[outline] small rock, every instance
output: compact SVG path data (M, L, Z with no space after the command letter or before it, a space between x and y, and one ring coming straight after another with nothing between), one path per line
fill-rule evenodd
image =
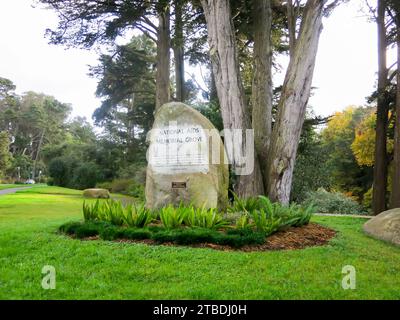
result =
M108 190L104 189L94 188L90 189L85 189L83 192L83 196L86 198L105 199L106 199L110 198L110 194Z

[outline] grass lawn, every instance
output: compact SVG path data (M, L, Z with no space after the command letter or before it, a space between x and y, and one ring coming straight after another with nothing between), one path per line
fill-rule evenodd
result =
M0 190L3 190L12 188L16 188L20 186L21 185L9 184L0 184Z
M225 252L208 249L198 249L183 247L155 246L97 241L78 241L56 234L57 227L67 221L81 219L81 191L52 187L36 187L31 189L0 197L0 299L400 299L400 248L369 238L362 233L361 228L365 220L348 217L314 217L313 221L329 226L339 231L338 236L327 246L294 251L254 252ZM41 270L44 265L53 265L57 270L57 286L55 290L45 290L41 288L42 275ZM355 290L342 290L342 267L346 265L353 265L357 272L357 286Z

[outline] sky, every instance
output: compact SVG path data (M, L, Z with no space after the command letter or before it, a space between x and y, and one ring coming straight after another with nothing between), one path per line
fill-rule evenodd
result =
M0 76L12 80L17 87L17 93L32 91L48 94L53 96L62 102L69 103L73 106L72 116L83 116L90 119L93 112L100 104L100 99L95 97L97 80L88 76L88 65L97 65L98 54L95 50L66 49L60 46L50 45L44 35L46 29L57 25L57 17L53 11L32 7L32 0L0 0ZM359 11L365 0L350 0L349 3L339 6L329 18L324 19L324 29L321 35L314 75L313 84L316 88L309 102L317 115L327 116L350 105L365 105L365 99L374 89L376 80L377 62L377 41L375 24L368 21L365 14ZM284 74L278 74L274 79L274 86L283 80ZM279 61L285 66L285 58Z

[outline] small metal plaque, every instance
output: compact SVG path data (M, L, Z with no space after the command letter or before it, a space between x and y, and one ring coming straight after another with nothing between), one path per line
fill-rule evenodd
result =
M186 189L186 182L172 182L172 188L179 189L177 188L181 188L182 190L182 188Z

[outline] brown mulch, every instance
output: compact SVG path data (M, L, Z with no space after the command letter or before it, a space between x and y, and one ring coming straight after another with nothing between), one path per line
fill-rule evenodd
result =
M267 238L265 244L258 246L245 246L240 249L244 251L255 251L278 250L287 250L302 249L307 247L320 246L327 244L336 234L335 230L325 227L315 223L310 223L301 227L291 227L286 230L280 231Z
M315 223L308 223L310 224L300 227L291 227L285 230L280 231L266 238L266 242L261 245L247 245L237 249L231 247L209 243L194 244L189 247L202 248L208 248L225 251L243 251L247 252L256 251L285 250L289 250L302 249L308 247L319 246L326 245L336 234L335 230L325 227ZM179 246L173 243L164 243L160 244L150 239L138 240L119 239L115 242L124 243L140 243L150 245ZM85 238L85 240L96 240L100 238L97 236Z

